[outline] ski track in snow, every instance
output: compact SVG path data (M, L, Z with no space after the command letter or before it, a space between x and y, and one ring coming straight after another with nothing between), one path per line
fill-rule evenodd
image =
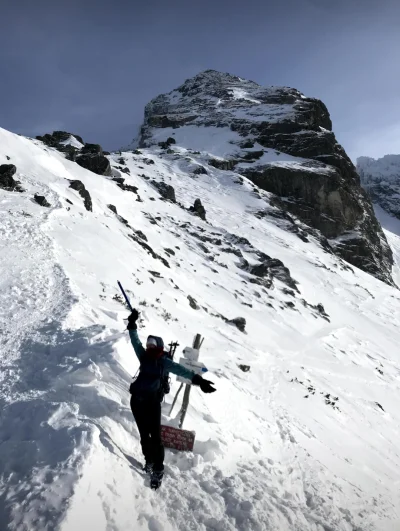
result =
M41 144L0 130L2 147L16 165L25 193L0 192L0 338L1 342L0 491L0 529L15 531L80 531L89 527L101 531L189 531L395 531L400 528L399 486L400 456L398 451L400 371L398 354L400 297L397 291L360 272L343 271L338 260L324 253L315 243L304 243L276 223L255 218L251 213L265 207L268 194L259 200L248 181L236 182L237 174L208 167L209 175L188 176L198 164L207 165L208 156L177 148L178 156L166 157L150 150L140 157L122 153L132 174L125 181L138 187L142 203L134 193L121 191L112 180L92 174ZM207 338L200 354L219 390L212 397L193 392L185 427L197 430L194 453L166 452L166 474L160 491L152 492L143 471L137 431L129 407L128 384L138 365L121 321L128 313L115 297L119 278L142 313L141 336L154 329L168 341L177 338L183 348L198 331ZM248 238L255 249L282 260L299 284L294 310L283 307L288 298L277 280L269 292L244 281L246 277L236 266L237 256L222 252L232 234ZM207 208L206 224L179 207L162 201L142 174L174 185L178 200L189 206L197 196ZM128 237L133 232L106 207L114 203L133 229L143 231L155 252L169 259L169 269ZM85 211L80 196L68 187L67 179L81 179L93 197L93 214ZM243 334L211 313L247 317L247 334ZM331 319L329 323L298 302L303 296L310 305L322 302ZM167 414L178 386L175 382L163 408L164 422L176 423L180 400L171 419ZM220 247L205 241L208 252L201 250L194 233L224 240ZM39 190L53 206L47 210L29 200ZM245 245L236 245L251 263L258 261L254 251ZM205 310L191 310L186 295L191 294ZM338 396L337 409L326 403L326 394ZM400 246L395 230L388 239L396 251ZM238 362L251 365L250 373L239 371ZM151 167L142 162L145 155L156 161ZM175 255L165 255L164 248L174 249ZM111 155L114 167L119 156ZM148 270L160 273L156 279ZM151 213L153 221L141 213Z
M62 324L74 301L67 278L60 265L54 259L51 241L44 228L48 217L44 214L37 216L38 207L25 201L10 203L11 208L1 211L0 231L1 237L0 268L2 272L0 294L1 322L1 440L1 452L5 459L2 468L0 507L0 528L21 530L28 529L46 529L60 518L60 505L57 498L68 497L72 492L72 481L77 479L74 468L79 460L79 441L69 429L54 429L51 420L58 412L59 404L51 402L48 395L49 386L65 369L66 352L60 347L62 343ZM56 201L56 195L42 184L42 189L50 200ZM46 492L57 477L58 484L52 493ZM31 186L38 185L33 179L25 178L24 182Z

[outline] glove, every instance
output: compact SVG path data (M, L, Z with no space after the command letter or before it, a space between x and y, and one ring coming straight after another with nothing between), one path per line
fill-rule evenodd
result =
M127 329L130 330L137 330L137 326L136 322L139 317L139 312L135 309L134 309L128 318L128 322Z
M211 393L216 391L217 390L213 387L214 383L203 378L199 375L195 374L192 379L192 384L200 386L201 391L205 393Z

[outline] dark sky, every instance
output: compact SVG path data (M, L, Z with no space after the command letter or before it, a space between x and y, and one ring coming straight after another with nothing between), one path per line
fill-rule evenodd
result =
M87 141L101 143L105 149L115 149L132 141L142 119L144 106L152 97L177 87L187 78L209 68L229 72L265 85L286 85L323 100L328 106L338 138L353 159L360 155L381 156L387 153L400 153L400 0L163 0L131 1L125 0L71 0L67 2L52 0L0 0L0 126L12 131L32 136L60 129L78 133Z

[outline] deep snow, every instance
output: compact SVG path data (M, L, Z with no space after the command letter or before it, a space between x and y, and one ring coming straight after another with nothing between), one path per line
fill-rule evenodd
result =
M400 387L399 324L400 292L324 252L316 241L304 242L273 216L260 219L253 214L268 207L268 195L234 173L209 167L207 155L176 146L170 155L157 148L109 156L116 168L122 155L130 172L125 183L138 187L138 194L120 189L112 179L95 175L34 140L0 130L0 163L14 163L25 193L0 191L0 330L1 336L0 529L27 531L133 530L273 531L394 531L400 529L399 475ZM200 356L218 390L210 396L193 389L184 428L196 430L194 453L166 452L166 475L161 491L152 492L142 472L138 435L129 407L129 383L138 366L125 329L128 312L120 301L116 279L120 279L142 314L140 336L155 332L167 342L178 339L182 350L198 332L206 338ZM251 276L238 267L240 258L228 250L230 245L251 263L258 262L254 249L283 261L297 282L298 294L276 279L269 290L250 282ZM174 185L179 205L164 201L146 177ZM93 198L93 212L87 212L78 193L70 188L68 179L81 179ZM207 223L185 210L199 197L207 210ZM166 259L170 267L144 250L134 231L143 232L154 252ZM229 318L244 316L248 322L245 335L217 315ZM389 228L386 234L399 259L400 236ZM179 384L175 382L164 406L164 422L175 422L166 415ZM35 192L45 196L52 206L48 210L31 201ZM220 156L232 146L210 144L204 150ZM200 163L207 168L208 176L191 174ZM323 304L329 321L309 305ZM194 297L201 309L191 309L187 296ZM247 238L253 247L236 241L234 235ZM252 368L246 374L237 366L243 362ZM121 220L107 207L115 205ZM397 261L393 277L400 279Z

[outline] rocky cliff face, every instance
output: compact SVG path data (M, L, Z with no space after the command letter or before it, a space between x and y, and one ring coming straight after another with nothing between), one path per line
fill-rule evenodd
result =
M334 252L350 263L386 282L391 283L392 254L366 193L361 186L359 177L354 166L342 147L337 143L327 108L320 100L306 97L297 90L285 87L261 87L257 83L214 71L206 71L189 80L172 92L158 96L146 106L144 123L140 131L139 147L158 146L172 153L171 145L207 153L208 165L230 172L233 180L247 177L258 187L270 193L269 202L279 209L283 217L289 216L295 226L297 220L315 231L325 249ZM268 215L259 211L258 216Z
M368 157L361 157L357 159L357 170L360 176L362 185L366 189L370 196L372 201L378 205L390 214L400 219L400 155L387 155L381 158L375 159Z

